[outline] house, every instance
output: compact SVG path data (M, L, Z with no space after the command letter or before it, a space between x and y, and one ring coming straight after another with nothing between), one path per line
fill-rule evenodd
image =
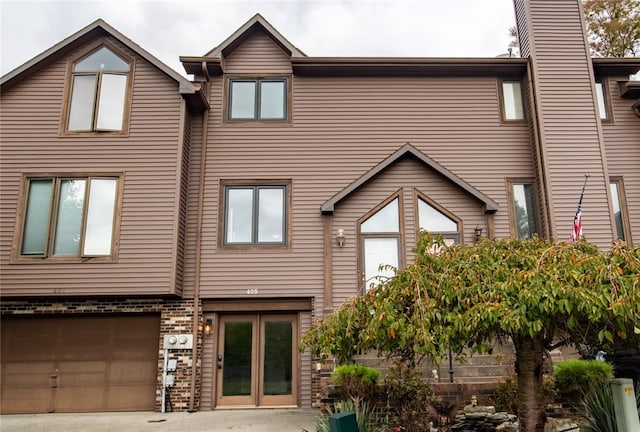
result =
M1 412L8 413L158 410L207 410L220 407L313 406L319 374L314 358L297 350L297 338L317 320L388 273L379 264L406 265L420 228L441 234L451 243L473 243L478 238L540 235L568 239L585 174L590 175L584 199L584 236L604 249L617 237L635 244L640 238L640 84L627 78L640 69L640 59L591 59L586 45L579 0L514 0L523 58L309 58L258 14L203 57L181 57L189 81L100 19L1 78L0 130L1 174L0 271L2 278Z

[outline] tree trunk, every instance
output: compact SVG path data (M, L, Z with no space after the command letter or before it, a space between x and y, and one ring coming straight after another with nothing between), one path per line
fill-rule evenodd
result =
M542 373L543 363L544 345L542 337L528 337L521 336L517 337L513 337L516 353L516 362L515 366L518 380L518 403L520 426L521 432L543 432L546 418L544 410L543 389Z

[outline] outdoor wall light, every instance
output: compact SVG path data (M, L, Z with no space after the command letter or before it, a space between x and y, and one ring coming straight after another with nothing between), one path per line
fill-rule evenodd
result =
M344 231L343 229L339 229L336 238L337 245L340 247L343 247L345 243L345 238Z
M476 244L481 239L483 230L481 227L477 226L474 229L475 239Z
M213 324L211 319L210 318L205 320L204 330L204 334L206 335L210 335L212 331Z

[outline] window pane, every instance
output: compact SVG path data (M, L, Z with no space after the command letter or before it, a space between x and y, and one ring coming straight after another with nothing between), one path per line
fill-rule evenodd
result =
M538 233L535 200L533 185L529 184L514 184L513 187L515 220L517 236L521 239L527 239Z
M238 81L231 81L231 119L254 119L256 115L255 111L256 95L255 88L256 90L256 82Z
M260 111L260 119L285 119L285 82L281 81L267 81L260 83L261 94Z
M53 255L68 255L79 256L79 251L85 190L86 180L82 179L61 180L56 227L54 248Z
M433 207L422 200L419 200L419 222L420 228L430 232L454 232L458 230L457 223Z
M606 108L604 90L602 82L596 82L596 91L598 106L599 115L600 119L607 119L607 112Z
M284 188L280 187L276 188L258 188L259 201L258 230L258 243L284 243L283 233L284 229Z
M610 186L614 216L616 228L616 238L618 239L625 240L622 211L621 206L620 196L617 182L611 182Z
M523 113L523 108L521 92L521 87L519 82L502 82L503 92L503 104L505 119L508 120L520 120L524 118Z
M253 189L230 188L227 190L228 198L226 220L226 243L248 243L252 242L253 220Z
M50 212L52 192L52 180L30 180L29 187L24 227L21 255L42 255L45 253L50 216Z
M76 64L74 67L74 72L93 71L123 71L121 72L129 71L129 64L105 47L103 47L98 50Z
M86 223L83 255L90 256L110 255L111 251L115 208L117 180L113 179L93 179L90 184Z
M266 321L264 330L263 389L263 395L288 395L292 394L292 378L293 374L292 365L292 353L293 349L292 334L292 321Z
M250 321L246 322L226 322L224 325L224 342L223 377L222 392L223 396L231 396L250 395L252 391L252 339L253 323Z
M365 221L361 226L361 232L365 233L380 232L399 232L399 222L398 199L396 198Z
M394 237L390 238L364 238L364 245L365 283L365 292L370 289L372 284L375 286L385 278L394 276L394 271L389 269L380 270L380 265L390 265L397 268L399 263L398 254L398 239Z
M69 113L68 130L73 131L88 131L92 130L92 123L94 108L94 102L96 90L96 75L81 75L73 77L73 85L71 97L71 103Z
M127 75L102 74L98 101L96 129L103 130L122 130L126 91Z

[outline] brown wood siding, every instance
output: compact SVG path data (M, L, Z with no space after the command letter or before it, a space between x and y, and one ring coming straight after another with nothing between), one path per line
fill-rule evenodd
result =
M629 220L631 228L631 238L636 245L640 242L640 119L633 112L631 108L635 100L621 99L617 80L626 81L627 77L607 77L608 88L613 116L613 122L603 122L604 135L609 175L621 177L623 181Z
M260 31L253 34L246 39L243 44L233 51L229 56L225 58L225 73L236 74L254 74L258 75L266 73L275 73L290 74L292 70L290 56L285 52L268 36L264 32Z
M213 103L209 118L205 203L204 207L201 291L203 298L250 298L247 289L258 288L258 297L296 296L302 293L315 296L319 305L323 297L323 223L319 206L408 142L500 204L500 208L495 217L496 236L509 237L509 221L505 179L509 177L534 177L530 139L526 122L501 124L496 78L308 78L296 76L293 81L293 123L284 125L221 125L222 77L212 80L210 99ZM220 180L253 180L292 179L293 232L289 249L243 251L218 248L218 237ZM345 263L355 268L355 256ZM349 276L345 283L353 285L353 277ZM192 195L190 209L195 205Z
M583 31L583 21L580 12L579 0L566 0L553 2L532 0L526 3L530 12L528 33L532 44L531 51L536 83L536 98L540 122L542 145L546 154L546 168L549 178L549 200L552 234L559 240L568 240L585 173L590 175L583 203L583 234L588 240L606 248L612 240L611 220L605 176L606 168L597 111L595 105L593 76L591 72L591 62Z
M59 135L66 71L66 60L57 61L20 84L2 93L0 128L3 152L0 164L2 221L0 231L0 271L3 276L2 296L24 295L37 296L58 294L71 295L101 295L170 294L174 265L171 246L175 244L174 219L176 176L180 131L180 99L177 84L130 51L121 49L136 60L129 135L69 137ZM54 263L49 260L35 260L31 263L9 263L22 173L51 173L83 173L122 172L124 183L119 237L117 241L118 261L113 263ZM69 57L75 57L80 52L72 52Z
M184 271L185 261L184 263L187 232L188 191L189 183L190 145L191 135L191 114L185 109L185 114L183 134L182 153L180 161L179 180L179 195L178 216L177 229L176 264L176 276L175 289L177 294L182 294L184 286ZM184 110L184 101L182 107Z

